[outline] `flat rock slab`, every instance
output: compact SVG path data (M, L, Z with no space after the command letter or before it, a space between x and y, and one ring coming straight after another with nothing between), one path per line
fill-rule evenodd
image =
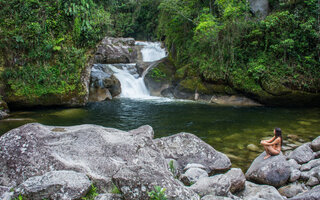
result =
M180 133L171 136L162 138L156 139L154 141L156 145L161 151L166 158L172 158L176 160L180 165L183 168L192 163L197 163L202 165L206 167L206 171L211 175L222 171L226 171L231 168L231 163L229 158L224 154L215 150L214 148L207 144L199 138L191 134L187 133Z
M89 191L91 184L90 180L88 178L85 174L72 171L53 171L43 174L45 175L32 177L28 179L20 185L19 185L15 191L15 197L18 197L20 195L27 199L38 200L48 199L57 200L65 200L78 199L82 197Z
M245 190L241 193L241 197L246 200L260 200L264 199L271 200L282 200L284 199L279 193L273 186L263 185L258 185L248 181L246 181L245 186Z
M253 162L250 167L247 171L245 175L248 181L249 180L260 184L264 184L271 185L277 187L284 185L290 177L291 173L291 170L289 165L282 153L276 156L272 156L266 159L263 158L266 156L266 153L264 152L258 156Z

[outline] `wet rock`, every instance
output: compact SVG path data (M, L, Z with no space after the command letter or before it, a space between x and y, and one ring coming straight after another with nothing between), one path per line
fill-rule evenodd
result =
M292 139L293 140L297 140L300 138L296 135L292 134L288 134L287 137L288 138Z
M122 195L118 194L104 193L105 194L100 194L97 196L96 196L94 200L123 200Z
M189 168L185 173L180 176L180 180L186 185L191 185L197 182L200 178L204 177L208 177L208 173L204 170L199 168Z
M262 18L264 18L268 15L269 9L269 1L267 0L249 0L251 10L258 16Z
M289 181L292 182L294 182L300 178L301 172L299 170L295 169L291 170L291 173Z
M89 191L91 184L90 180L88 178L85 174L72 171L52 171L40 176L35 176L30 178L25 181L20 185L19 185L15 191L15 197L18 197L18 195L22 195L25 199L39 200L48 199L59 200L63 200L78 199L82 197Z
M246 97L233 95L213 95L210 100L209 102L212 103L222 105L227 105L244 106L260 106L262 105L253 100Z
M258 156L253 162L250 167L247 171L245 175L248 181L249 180L258 183L271 185L277 187L281 186L285 184L289 178L291 173L290 167L287 161L286 160L285 156L283 156L281 152L278 156L272 156L267 159L263 159L266 155L266 153L264 152Z
M240 195L243 199L248 200L258 200L262 199L275 200L282 200L284 199L274 187L266 185L258 185L248 181L246 181L244 191L240 193Z
M121 38L105 37L98 46L94 57L94 63L108 64L119 63L135 63L135 62L137 58L137 52L135 48L135 40L132 38Z
M230 191L231 192L233 193L238 192L244 189L245 185L245 180L246 182L245 176L242 171L241 169L237 168L233 168L229 170L225 175L229 178L231 182L231 186Z
M315 167L320 166L320 159L314 159L316 160L311 160L311 161L307 163L302 165L300 169L302 171L308 171Z
M311 187L316 185L320 183L319 182L318 178L317 178L313 176L311 176L307 182L306 184L307 186L311 186Z
M307 143L297 148L292 152L290 153L289 158L290 159L294 159L300 164L306 163L313 159L314 157L313 151L310 146L310 143Z
M297 196L294 197L289 199L290 200L316 200L320 199L320 186L317 186L308 191L297 195Z
M205 177L200 179L194 184L189 188L201 196L211 195L216 196L228 196L228 195L231 185L230 179L226 176L222 174L221 175L217 175L210 177Z
M249 144L247 147L247 149L251 151L258 152L260 151L258 147L257 146L253 144Z
M231 163L228 157L224 154L215 150L214 148L204 142L199 138L191 134L187 133L180 133L171 136L162 138L156 139L154 141L156 145L161 151L165 158L171 158L176 159L180 166L184 168L188 164L193 163L197 163L201 164L206 167L206 171L210 174L212 174L230 169Z
M162 188L166 188L166 194L168 199L185 200L183 199L197 200L199 199L198 195L191 190L183 186L180 182L173 178L173 177L168 170L156 168L149 166L128 166L130 167L121 168L113 177L113 181L119 189L126 200L144 200L149 198L147 192L154 190L154 186L159 186Z
M300 184L294 183L286 186L284 186L282 187L278 189L278 190L281 195L286 197L289 198L293 197L299 194L300 193L302 193L308 190Z
M311 147L313 150L313 151L317 152L315 151L320 151L320 136L317 137L317 138L312 141L311 146Z

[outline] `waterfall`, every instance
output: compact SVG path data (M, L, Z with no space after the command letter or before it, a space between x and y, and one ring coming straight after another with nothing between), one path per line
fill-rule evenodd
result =
M144 80L144 76L140 77L137 71L136 65L134 62L129 64L110 64L106 66L114 72L114 76L120 81L121 85L121 91L120 97L126 98L141 99L150 99L154 97L151 97L149 92L145 85ZM142 46L141 52L142 54L143 62L153 62L151 65L156 61L166 57L166 50L161 47L161 42L144 42L138 41L134 44Z

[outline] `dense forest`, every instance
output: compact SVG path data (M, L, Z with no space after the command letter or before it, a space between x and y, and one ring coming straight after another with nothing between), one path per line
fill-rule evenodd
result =
M90 56L91 52L102 38L106 36L121 37L132 37L142 40L159 40L164 42L170 54L169 58L174 64L176 68L175 76L182 81L186 88L197 89L205 93L207 89L202 86L203 82L227 85L242 93L263 96L266 91L277 93L285 92L289 89L313 93L318 93L320 89L320 45L319 4L318 0L269 0L269 15L265 17L251 11L248 0L186 0L182 1L178 0L54 0L43 1L37 0L0 0L0 64L1 80L0 91L2 96L11 97L22 97L32 99L45 95L56 94L84 93L81 83L81 74Z

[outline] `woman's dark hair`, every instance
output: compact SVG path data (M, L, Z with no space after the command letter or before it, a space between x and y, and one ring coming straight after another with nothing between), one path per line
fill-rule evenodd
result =
M280 128L275 128L274 131L275 129L275 134L276 138L275 139L279 137L281 138L281 147L282 145L282 132Z

